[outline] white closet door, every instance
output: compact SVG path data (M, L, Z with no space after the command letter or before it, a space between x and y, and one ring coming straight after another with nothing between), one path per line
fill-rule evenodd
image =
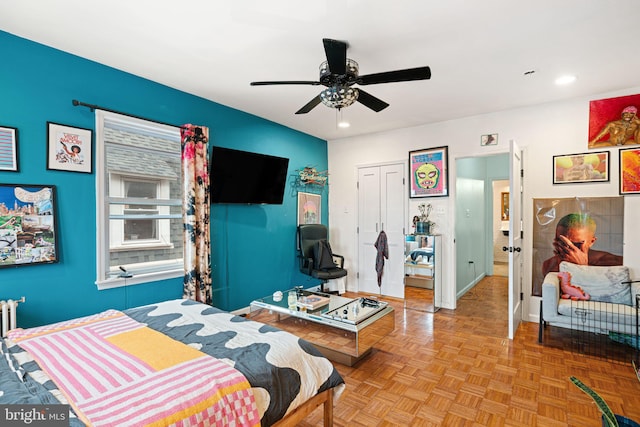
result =
M359 292L378 293L377 278L375 268L376 250L374 245L381 227L380 218L380 166L373 167L359 168L358 173L358 286Z
M404 169L403 164L381 166L381 221L388 240L389 252L389 259L385 261L384 273L381 292L382 294L399 298L404 298L404 266L405 212L404 205L408 195L404 185Z
M376 166L359 168L358 173L358 264L359 270L358 291L363 292L404 298L404 231L405 201L408 196L404 184L404 165L400 163L391 165ZM377 251L374 245L382 228L387 235L389 250L389 259L385 259L382 287L378 286L375 265Z

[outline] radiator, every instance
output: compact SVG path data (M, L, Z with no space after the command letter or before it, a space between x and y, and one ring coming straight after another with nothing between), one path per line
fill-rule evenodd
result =
M1 337L6 337L8 331L17 327L16 316L17 308L19 303L23 303L25 301L25 297L23 297L19 300L12 300L10 299L6 301L4 300L0 301L1 319L0 324L2 333Z

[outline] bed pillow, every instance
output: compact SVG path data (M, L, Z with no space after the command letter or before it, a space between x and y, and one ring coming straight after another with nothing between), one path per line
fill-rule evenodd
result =
M559 268L560 272L567 272L571 274L571 283L582 288L586 293L590 294L590 300L597 301L632 305L630 284L621 282L629 282L629 269L625 266L587 266L574 264L562 261Z

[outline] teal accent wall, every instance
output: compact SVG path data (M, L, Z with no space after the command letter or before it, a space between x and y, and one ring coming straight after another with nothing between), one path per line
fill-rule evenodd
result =
M56 189L59 263L53 264L0 268L0 299L27 298L18 311L18 326L29 327L86 315L110 308L120 309L182 297L182 278L100 291L96 288L96 252L95 175L51 170L46 169L46 121L93 129L96 117L88 108L72 106L73 99L138 116L177 125L189 123L210 127L210 144L290 158L289 173L308 165L327 170L327 142L260 118L148 80L0 31L0 50L6 60L0 71L0 125L18 127L19 172L0 172L0 183L54 185ZM310 286L316 283L298 271L295 244L297 192L289 181L282 205L213 205L211 212L214 305L228 311L248 306L251 300L298 284ZM328 222L327 191L322 193L322 222Z

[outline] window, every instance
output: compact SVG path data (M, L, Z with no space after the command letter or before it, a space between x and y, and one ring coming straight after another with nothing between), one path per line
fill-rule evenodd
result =
M99 110L96 113L96 140L97 278L96 283L99 289L103 289L164 279L183 275L182 197L180 157L180 132L178 128ZM122 269L133 276L125 278Z
M130 204L124 206L124 212L125 218L128 216L133 217L134 213L138 215L138 219L124 219L124 241L129 243L136 242L140 240L158 240L158 224L160 220L146 218L147 216L156 215L159 213L157 206L150 206L134 204ZM158 198L158 188L160 184L157 182L150 182L140 181L132 179L123 178L125 193L124 197L128 198L137 197L141 197L149 199L154 199Z

